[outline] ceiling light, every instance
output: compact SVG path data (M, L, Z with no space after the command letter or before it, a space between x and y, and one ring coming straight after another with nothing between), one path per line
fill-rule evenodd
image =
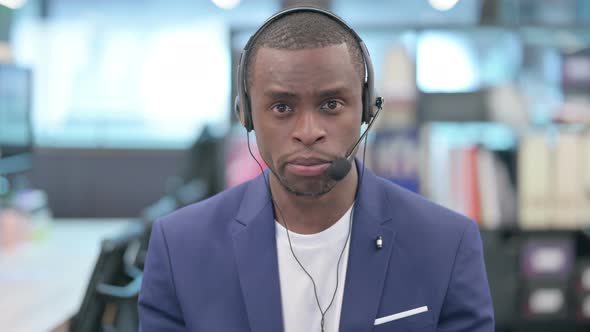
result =
M235 8L239 4L241 0L211 0L214 4L220 8L228 10L231 9Z
M25 4L26 0L0 0L0 5L2 5L11 9L17 9L21 7Z
M449 10L455 6L458 2L460 0L429 0L430 5L435 9L441 11L445 11Z

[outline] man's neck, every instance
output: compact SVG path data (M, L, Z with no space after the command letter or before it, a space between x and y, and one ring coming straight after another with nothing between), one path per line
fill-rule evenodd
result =
M287 222L287 227L290 231L301 234L312 234L320 232L328 228L338 221L348 210L354 202L358 178L354 162L349 173L343 180L339 181L331 191L318 197L314 197L298 196L288 191L279 182L271 172L270 177L270 184L273 197L275 203L273 207L275 214L275 218L285 227L284 217Z

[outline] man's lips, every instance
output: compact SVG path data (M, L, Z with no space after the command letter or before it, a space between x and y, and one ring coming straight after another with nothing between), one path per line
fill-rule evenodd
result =
M306 176L308 177L322 175L331 164L331 162L327 160L317 159L296 159L287 163L286 167L288 171L296 175L301 176Z

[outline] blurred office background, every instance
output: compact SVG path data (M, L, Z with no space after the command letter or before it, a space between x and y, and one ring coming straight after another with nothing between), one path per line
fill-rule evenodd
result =
M590 85L590 0L309 0L0 0L0 331L95 331L101 324L122 332L137 329L135 302L151 223L160 216L253 177L260 171L246 149L245 131L237 125L232 112L238 56L249 36L267 17L284 7L300 4L314 4L332 10L357 30L369 48L375 68L377 91L387 102L368 140L366 162L376 173L476 220L480 225L499 331L590 331Z

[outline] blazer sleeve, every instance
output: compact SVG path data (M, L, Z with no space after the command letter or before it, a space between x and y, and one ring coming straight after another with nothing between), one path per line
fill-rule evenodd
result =
M478 227L472 220L464 232L457 251L451 277L439 319L438 332L452 332L494 332L494 320L493 305L489 288L483 255L482 242Z
M176 293L171 266L168 247L163 229L159 221L154 223L150 238L148 250L144 267L144 274L138 302L139 318L139 331L144 332L160 331L165 332L174 332L185 331L185 324Z

